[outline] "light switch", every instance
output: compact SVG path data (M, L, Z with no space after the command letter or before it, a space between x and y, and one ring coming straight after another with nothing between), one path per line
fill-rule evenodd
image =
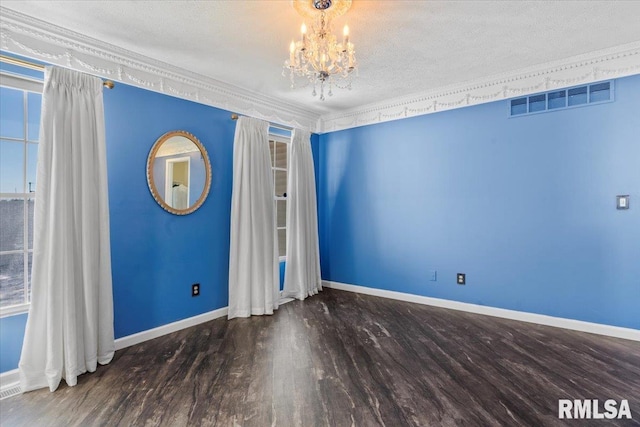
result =
M620 195L616 196L616 202L617 200L616 206L618 210L629 209L629 195Z

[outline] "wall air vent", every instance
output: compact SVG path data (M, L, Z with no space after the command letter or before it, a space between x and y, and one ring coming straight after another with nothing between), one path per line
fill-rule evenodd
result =
M547 92L513 99L510 102L510 117L519 116L545 112L553 110L564 109L587 105L613 101L613 81L605 81L596 83Z

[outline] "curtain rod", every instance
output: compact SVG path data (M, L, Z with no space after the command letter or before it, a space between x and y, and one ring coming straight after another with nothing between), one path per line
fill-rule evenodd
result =
M0 61L8 64L15 65L34 70L39 71L44 71L44 65L38 64L24 60L11 57L4 55L0 55ZM115 83L110 80L106 80L103 82L103 86L111 89L115 87Z
M293 131L294 129L289 127L285 127L280 125L276 125L270 122L269 123L269 127L270 127L286 131ZM231 115L231 119L235 121L238 120L239 116L238 114L232 113Z

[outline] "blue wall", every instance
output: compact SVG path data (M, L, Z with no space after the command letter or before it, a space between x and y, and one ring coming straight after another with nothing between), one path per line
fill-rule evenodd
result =
M640 75L616 81L616 102L509 119L504 101L312 137L312 149L316 165L323 279L640 329L640 168L640 124L636 116L640 106ZM229 112L120 84L105 93L105 109L111 225L112 263L116 339L226 306L228 301L228 257L234 123ZM183 129L197 136L209 152L214 176L209 197L198 211L186 216L172 216L157 205L147 188L145 170L148 153L156 139L167 131ZM17 368L26 315L0 318L1 372ZM631 210L615 211L615 194L631 194ZM467 286L455 286L455 273L467 273ZM191 298L191 283L201 283L201 297ZM438 281L428 282L428 270L438 270Z
M230 112L124 85L119 83L114 90L105 93L105 112L109 184L115 328L116 338L139 332L226 306L228 302L228 259L233 150L235 122L230 119ZM195 135L205 147L210 157L213 176L210 193L201 208L189 215L178 216L167 213L153 199L147 186L145 170L148 153L156 139L170 130L185 130ZM190 295L192 283L201 283L201 295L195 298Z
M508 101L503 101L320 135L319 210L322 276L326 280L535 313L640 329L640 119L640 75L616 80L615 102L508 119ZM631 194L630 210L615 210L616 194ZM456 285L456 273L466 273L467 286ZM429 281L429 270L437 270L437 282Z
M26 323L27 317L27 313L0 318L0 373L15 369L17 368L21 352Z
M107 146L115 334L118 338L224 307L228 304L228 260L233 151L235 124L229 112L118 83L115 89L105 92L104 98ZM148 189L146 177L146 162L149 151L157 138L171 130L185 130L197 136L209 154L213 177L209 196L200 209L190 215L178 216L167 213L155 202ZM27 314L0 318L0 373L17 368ZM192 283L201 283L201 296L191 297Z

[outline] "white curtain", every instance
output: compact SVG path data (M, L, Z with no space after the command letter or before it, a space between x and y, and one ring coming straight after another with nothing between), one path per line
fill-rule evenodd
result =
M231 214L228 319L256 315L271 314L278 308L279 300L278 250L275 211L275 200L268 137L268 123L257 118L241 117L237 120L234 143L234 158Z
M102 81L98 78L55 67L46 67L43 94L35 203L31 306L29 311L19 368L22 392L47 387L53 392L63 378L69 386L75 386L79 374L96 371L97 363L106 364L110 362L114 354L113 309L103 98Z
M285 275L283 296L292 297L301 300L318 293L322 289L320 269L315 174L310 142L310 132L295 129L289 149L289 170L287 196L287 259L285 267Z

